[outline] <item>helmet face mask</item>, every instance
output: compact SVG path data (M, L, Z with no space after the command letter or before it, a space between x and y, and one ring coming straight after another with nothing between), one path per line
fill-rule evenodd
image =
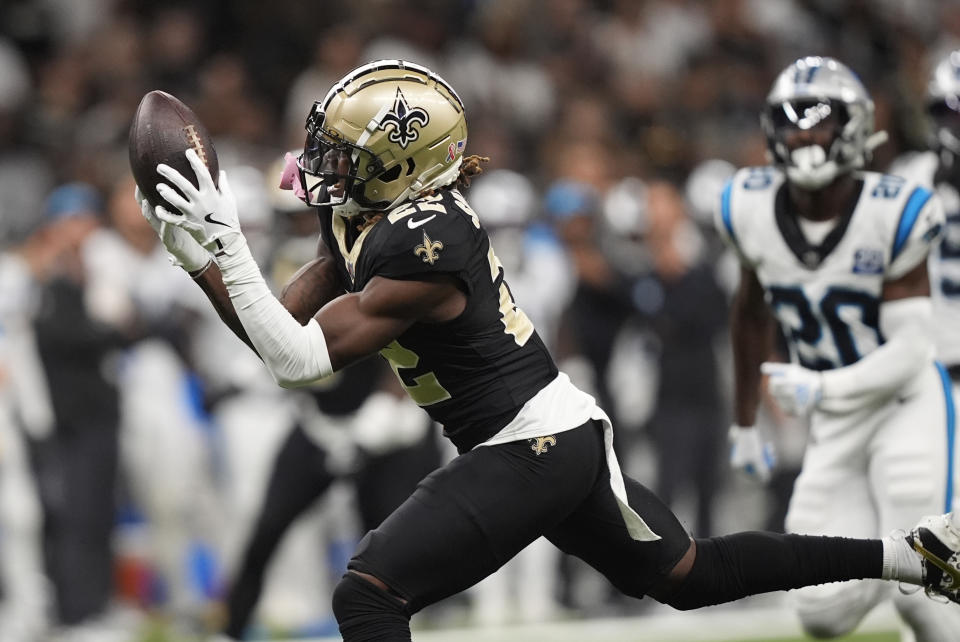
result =
M306 121L307 135L303 153L298 160L300 178L310 205L331 205L339 215L351 216L361 211L380 211L389 209L423 192L450 184L457 179L467 137L463 106L456 94L439 76L420 66L397 60L384 60L365 65L350 73L333 86L324 99L315 103Z
M345 205L355 192L362 196L364 179L358 175L360 166L365 165L370 175L375 175L382 171L381 162L368 150L352 144L336 132L323 129L324 114L316 102L307 119L307 134L303 151L297 162L309 205L330 205L336 207ZM370 210L374 204L364 203Z
M774 163L784 168L790 181L805 189L819 189L829 184L839 176L862 167L869 161L872 150L886 139L885 133L874 133L874 105L863 85L854 73L837 61L829 58L809 57L797 60L779 75L768 95L765 108L761 114L761 123L768 140L768 151ZM788 141L798 131L830 131L829 139L802 147L788 145Z

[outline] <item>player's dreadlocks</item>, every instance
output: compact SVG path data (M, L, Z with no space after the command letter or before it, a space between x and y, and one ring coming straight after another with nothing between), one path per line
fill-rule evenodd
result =
M453 185L457 189L464 189L470 186L473 177L479 175L483 172L482 164L490 161L489 157L474 155L464 157L459 173ZM417 197L429 196L435 194L440 188L435 188L421 193Z
M459 174L456 180L456 185L457 189L464 189L470 186L471 181L474 176L480 175L483 171L482 164L491 160L487 157L476 155L472 155L464 158L460 168Z

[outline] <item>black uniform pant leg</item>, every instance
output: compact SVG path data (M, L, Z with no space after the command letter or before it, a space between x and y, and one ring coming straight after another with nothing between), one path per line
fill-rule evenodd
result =
M422 479L441 465L441 455L435 432L431 429L418 443L386 453L367 457L354 479L357 498L357 506L364 532L379 526L382 521L408 498Z
M603 481L595 486L590 496L576 511L560 524L546 532L547 538L565 553L578 557L600 572L621 592L632 597L640 598L661 579L665 578L689 548L691 539L672 511L650 490L631 478L624 476L629 505L661 539L652 541L638 541L630 538L617 502L610 487L607 470L604 465Z
M546 532L546 537L563 552L578 557L603 574L618 590L631 597L640 598L653 586L667 576L689 548L691 538L668 505L649 489L627 475L623 476L629 505L661 539L650 541L637 541L630 536L609 481L609 469L604 458L601 465L602 470L589 495L572 514L559 524ZM602 442L602 431L598 423L595 437Z
M468 588L492 573L543 533L570 516L591 492L602 469L603 451L596 427L590 422L579 428L555 435L556 442L537 452L527 440L492 446L481 446L461 455L423 480L409 499L362 539L347 568L377 577L405 601L408 614Z
M335 478L326 468L327 453L311 440L298 425L291 431L275 458L263 502L253 529L246 543L240 564L229 587L226 601L227 620L224 632L231 637L241 639L262 592L266 570L285 533L296 519L304 512L328 489Z

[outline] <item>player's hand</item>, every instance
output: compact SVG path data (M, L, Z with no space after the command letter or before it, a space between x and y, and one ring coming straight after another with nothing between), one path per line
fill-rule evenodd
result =
M209 252L203 247L189 234L179 227L167 223L159 219L153 207L137 186L135 190L135 198L140 206L141 213L155 231L166 249L171 262L189 272L196 272L207 266L212 258Z
M731 448L730 453L730 464L732 469L741 473L751 480L767 483L771 477L771 472L776 462L775 450L773 444L764 440L759 430L755 427L743 427L735 424L730 427L728 435Z
M218 256L225 254L232 254L247 244L240 229L236 200L231 189L225 171L220 171L218 189L204 164L193 149L187 149L185 154L198 180L199 189L176 170L165 164L159 164L156 171L182 192L183 196L167 184L161 182L157 186L158 193L182 214L168 211L161 206L156 208L156 215L160 220L183 229L201 245Z
M784 412L796 416L804 416L810 413L818 404L822 397L822 374L793 363L784 363L766 362L761 365L761 372L769 377L768 382L768 389L770 393Z

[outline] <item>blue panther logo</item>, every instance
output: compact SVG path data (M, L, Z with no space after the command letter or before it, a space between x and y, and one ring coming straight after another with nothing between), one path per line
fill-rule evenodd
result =
M381 119L378 129L386 130L388 125L393 126L388 136L389 140L398 144L405 149L409 143L419 138L419 131L413 127L415 123L423 127L429 123L429 115L423 108L417 107L411 109L400 89L398 87L392 111L386 113Z

